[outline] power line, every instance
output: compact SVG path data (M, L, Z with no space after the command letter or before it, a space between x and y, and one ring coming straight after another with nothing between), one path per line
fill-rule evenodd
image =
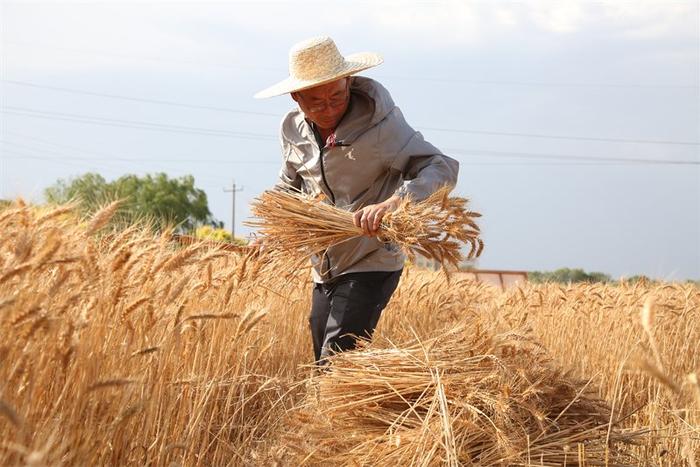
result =
M206 135L277 141L277 138L270 135L204 128L116 119L86 115L80 115L46 111L14 106L5 106L6 110L0 110L0 113L53 120L59 120L122 127ZM665 140L651 140L616 138L610 138L570 135L553 135L549 134L461 129L418 126L417 129L430 131L522 137L565 140L609 142L666 145L699 146L700 142L696 142Z
M274 117L280 118L280 115L271 113L250 111L223 107L210 106L176 102L172 101L143 98L121 95L94 92L62 87L41 85L23 81L0 79L1 82L17 85L63 92L116 99L162 105L173 106L196 109L210 110L222 112L234 113Z
M482 149L474 149L444 148L444 152L448 153L468 155L479 155L486 154L490 157L495 157L535 159L575 160L584 161L617 162L631 163L654 164L685 165L700 165L700 161L659 159L614 157L602 156L582 156L554 154L530 153L525 153L505 151L498 151Z
M62 166L68 165L81 168L83 172L87 170L97 170L101 172L120 173L125 173L125 164L121 164L111 159L89 158L61 158L37 156L30 147L29 153L23 152L28 150L23 148L22 152L15 150L5 150L0 151L0 159L23 160L27 159L58 163ZM134 164L140 165L140 169L145 172L151 172L154 170L145 168L144 163L149 161L133 160L129 160L128 163L129 172L133 172ZM221 183L221 177L202 176L196 176L197 180L209 183ZM155 162L169 162L167 161L152 161ZM10 154L9 158L6 154Z
M477 80L462 78L452 78L411 75L393 75L377 74L378 79L394 79L419 81L461 83L476 85L513 86L571 87L586 88L678 88L695 89L700 86L693 84L666 84L644 83L601 83L565 82L522 81L504 80ZM243 67L239 64L226 64L211 62L204 62L193 60L179 60L172 58L166 59L159 57L140 56L132 54L121 54L108 51L54 46L46 44L35 44L12 41L7 41L7 45L18 47L23 47L67 51L74 53L93 55L131 60L139 60L166 63L173 63L189 65L206 66L217 68L222 68L272 71L276 73L284 73L288 71L280 67L250 66Z
M13 131L5 131L6 134L15 136L42 144L59 148L63 149L67 149L94 156L94 155L103 156L109 158L110 160L122 157L116 155L103 152L89 151L75 146L57 143L53 141L41 138L35 136L31 136L20 133ZM43 151L47 151L46 150L42 148ZM15 145L18 143L14 143Z
M588 156L553 154L516 152L510 151L500 151L477 148L443 148L447 154L455 154L480 156L485 154L491 157L505 158L540 159L572 161L610 162L623 163L654 164L689 165L699 165L700 161L678 160L658 158L635 158L604 156ZM103 160L140 161L147 162L152 160L151 156L140 158L125 158L119 155L86 151L81 148L57 143L44 139L26 135L8 130L9 134L36 141L56 147L69 149L91 155L104 156ZM179 158L177 159L158 159L165 162L195 162L218 163L245 163L276 164L280 161L264 160L255 159L234 161L217 159L193 159ZM18 146L22 146L21 144L5 141L3 143ZM489 163L472 163L476 165L492 165ZM42 149L45 153L47 150ZM468 161L460 161L464 163Z
M33 151L42 152L48 154L56 154L60 156L67 157L71 160L91 161L95 160L111 162L126 162L132 166L136 164L140 165L141 169L145 171L151 168L148 164L176 163L180 162L191 163L210 163L215 164L219 163L229 165L273 165L278 166L281 164L281 160L274 161L270 160L232 160L210 159L155 159L151 156L147 156L139 158L128 158L118 155L101 152L89 151L70 145L61 144L41 138L26 135L12 131L6 131L7 134L37 142L42 144L94 156L89 158L80 158L70 155L66 156L65 152L52 151L44 148L38 148L5 140L0 143L9 144ZM55 158L37 157L35 154L30 157L36 160L50 160L55 161ZM111 170L118 170L124 166L118 163L116 167L106 167ZM220 179L216 178L218 184Z
M220 134L227 136L248 137L252 137L256 139L265 139L276 140L278 139L266 134L242 132L186 126L148 122L118 119L88 115L70 114L59 112L46 111L13 106L4 106L10 111L0 110L0 112L14 114L18 114L22 112L29 114L34 114L48 116L54 116L63 117L67 119L83 120L87 123L102 122L118 124L142 126L146 129L157 129L161 128L187 131L202 132Z
M12 131L6 131L6 134L17 136L32 141L38 142L42 144L65 149L69 149L73 151L81 152L86 154L103 156L111 158L118 157L113 155L102 152L86 151L85 149L70 145L60 144L53 141L48 140L34 136L31 136L16 132Z
M569 161L588 161L596 163L605 162L649 164L690 165L699 165L700 161L679 160L656 158L634 158L603 156L586 156L538 153L529 153L472 148L468 149L462 148L451 148L445 147L444 152L448 154L474 155L478 156L486 154L490 157L532 159L543 159ZM151 156L140 158L125 158L121 156L111 154L86 151L78 147L57 143L44 139L8 130L7 134L40 142L48 145L80 152L91 155L103 156L107 160L114 160L140 162L148 162L152 160ZM193 162L216 163L280 164L280 161L264 160L240 160L236 161L216 159L180 159L159 159L165 162ZM493 165L489 163L478 163L473 162L469 165ZM17 146L22 144L4 141L4 143ZM459 161L466 164L468 161Z
M464 133L477 134L482 134L504 136L512 136L538 138L571 140L590 141L615 142L629 143L652 144L682 145L693 146L699 146L700 142L673 141L669 140L649 140L631 139L578 136L550 135L545 134L529 133L503 132L479 130L455 129L428 127L423 126L418 129L442 132Z
M195 163L199 162L204 163L243 164L270 164L279 165L282 161L260 160L232 160L210 159L154 159L151 157L131 158L110 156L90 157L84 157L68 156L63 153L57 151L53 151L41 148L37 148L4 140L0 143L17 147L21 149L46 153L47 154L54 154L61 157L61 160L84 161L114 161L125 162L148 163L171 163L176 162ZM40 160L60 160L55 157L39 157L33 156L28 158ZM86 154L92 154L85 151L80 151Z
M518 166L617 166L648 165L641 162L569 162L571 163L563 162L482 162L460 161L460 165L471 166L501 166L505 167ZM76 161L109 161L105 159L77 158L61 158L43 157L27 155L13 151L9 152L21 157L6 157L6 159L26 159L50 161L63 163L67 160ZM249 161L204 161L208 163L241 164L264 164L279 165L278 163ZM154 162L185 162L183 161L159 160ZM111 170L118 170L114 167L104 167ZM131 160L128 162L140 162L140 160ZM186 162L201 162L196 160ZM73 164L79 166L80 164L75 163Z
M101 171L105 170L114 173L125 172L125 166L132 172L135 165L139 166L140 170L147 172L153 171L153 165L162 165L177 162L207 162L211 163L224 162L243 165L260 164L270 164L279 166L280 162L251 160L245 161L228 161L195 159L183 160L179 159L175 160L154 160L150 157L137 159L118 156L110 154L90 152L74 146L60 144L41 138L32 137L11 131L6 133L39 142L42 144L60 148L66 148L72 151L90 155L98 155L98 157L82 158L67 156L62 152L35 147L4 140L0 143L9 144L16 147L20 147L23 151L32 151L28 154L14 151L9 152L19 157L6 157L4 158L19 160L26 159L60 163L62 165L71 165L80 167L84 169L90 167ZM214 183L221 183L221 177L204 176L198 176L197 180L208 180ZM55 154L65 158L47 157L37 156L37 153ZM8 150L0 151L1 159ZM99 165L94 161L100 161Z
M54 162L77 166L84 168L86 162L99 169L117 172L124 170L124 165L118 162L127 162L130 170L136 165L145 172L151 171L153 163L161 165L176 162L196 163L200 162L250 165L255 164L270 164L279 166L280 161L258 160L241 160L235 161L215 159L211 160L203 159L162 159L140 158L128 158L102 153L95 153L71 146L56 144L40 138L34 138L11 131L7 133L38 141L47 145L66 148L89 155L98 155L98 157L82 157L66 156L64 152L35 147L0 139L0 145L7 145L18 147L23 151L30 151L29 154L15 150L0 149L0 158L15 159L28 159ZM52 154L60 156L60 158L55 157L37 156L37 153ZM205 176L204 179L211 180L216 180L216 183L222 183L220 178L210 178ZM22 157L4 157L7 153ZM197 177L198 180L204 177ZM95 164L96 160L100 164Z
M70 165L75 167L79 167L84 170L89 169L112 171L118 170L118 168L107 165L101 160L86 159L79 162L48 157L39 157L29 154L23 152L19 152L15 150L3 150L0 158L13 160L24 160L26 159L60 163L62 165ZM6 154L10 154L10 156L6 156Z
M381 74L376 77L382 79L412 80L419 81L443 82L452 83L461 83L471 85L491 85L514 86L547 87L565 87L588 88L669 88L692 89L696 89L700 86L691 84L652 84L620 83L577 83L555 82L523 81L497 80L475 80L456 78L431 77L387 75Z
M193 60L180 60L173 58L164 58L161 56L149 56L129 54L124 54L101 50L57 46L53 45L32 43L13 41L8 41L3 45L8 45L16 47L21 47L39 49L44 49L66 51L73 53L92 55L130 60L138 60L165 63L169 63L202 66L208 66L220 68L240 69L240 64L223 64Z
M112 154L102 152L86 151L85 149L63 144L59 144L42 138L34 137L11 131L6 131L7 134L15 136L41 144L61 149L64 151L49 150L42 147L38 148L34 146L29 146L25 144L21 144L6 140L0 141L1 143L47 154L55 154L64 157L75 157L71 154L66 154L65 150L67 149L71 151L85 154L93 156L92 158L86 158L80 160L94 160L113 161L126 158ZM139 161L143 160L143 163L148 162L147 158L139 159L129 160L130 163L142 163ZM98 156L96 159L94 156Z
M677 165L700 165L700 161L692 161L634 158L636 159L608 157L598 157L567 155L505 152L475 149L471 150L451 148L445 151L452 154L471 155L477 155L488 154L490 157L536 159L540 158L564 161L568 160L573 162L522 163L522 165L642 165L646 164ZM1 143L25 148L36 151L62 156L62 160L85 161L112 161L150 163L180 162L193 163L248 164L262 164L279 165L282 161L260 160L183 159L126 158L113 156L105 157L86 157L64 156L60 153L37 148L6 141L1 141ZM460 164L480 166L499 165L520 165L512 162L481 162L460 160ZM54 157L41 157L33 156L28 158L40 160L58 160Z
M206 160L201 160L197 159L185 160L161 159L157 160L137 159L117 159L95 158L63 157L60 158L52 157L26 156L27 159L44 160L60 162L67 161L113 161L127 162L160 163L185 162L192 163L199 162L210 163L233 164L249 164L253 165L257 164L266 165L280 165L282 162L243 160L245 161ZM15 154L22 155L20 154L15 151Z
M5 106L4 109L0 109L0 113L36 118L92 124L106 126L141 129L146 130L214 136L229 137L243 139L278 141L278 138L262 134L203 128L147 122L117 119L85 115L71 114L38 110L12 106Z

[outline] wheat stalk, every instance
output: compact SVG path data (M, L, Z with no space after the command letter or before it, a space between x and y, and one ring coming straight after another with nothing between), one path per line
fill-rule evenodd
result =
M112 218L120 206L123 202L123 200L115 200L102 208L93 215L85 231L85 235L89 236L95 233L107 224Z
M417 253L446 265L458 266L463 259L462 246L468 245L469 252L466 257L470 259L480 256L483 248L479 227L475 221L481 214L467 209L468 199L449 196L449 188L442 188L422 202L414 202L409 199L404 200L396 210L386 215L382 221L378 237L381 242L398 244L411 258ZM303 258L323 252L332 246L364 234L361 228L354 225L352 213L324 202L323 198L313 198L300 194L283 191L267 191L253 202L252 211L258 220L248 221L247 225L258 228L263 237L265 248L295 259Z

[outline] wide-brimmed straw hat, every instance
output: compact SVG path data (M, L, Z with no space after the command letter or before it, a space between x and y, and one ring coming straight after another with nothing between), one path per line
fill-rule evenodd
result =
M306 89L334 81L380 64L384 61L379 54L370 52L357 53L345 56L341 55L332 39L326 36L310 38L296 44L290 49L289 58L289 72L290 76L286 79L255 94L254 98L267 98Z

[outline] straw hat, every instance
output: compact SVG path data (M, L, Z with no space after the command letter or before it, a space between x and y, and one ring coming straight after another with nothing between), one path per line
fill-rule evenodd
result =
M370 52L356 53L343 57L339 52L333 40L326 36L310 38L296 44L290 49L289 58L289 72L290 76L286 79L255 94L254 98L265 98L302 90L330 82L378 65L384 61L379 54Z

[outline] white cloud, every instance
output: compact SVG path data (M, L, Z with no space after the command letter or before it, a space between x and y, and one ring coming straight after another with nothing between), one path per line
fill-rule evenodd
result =
M186 68L213 58L217 60L225 55L232 61L236 52L230 45L189 34L183 34L173 26L174 17L161 6L126 4L42 4L40 8L35 5L13 3L4 8L2 21L5 62L9 68L24 71L40 70L67 71L132 68L168 70Z
M494 13L496 20L499 24L505 27L510 27L517 26L519 22L518 16L514 9L514 8L506 6L496 6Z
M413 36L413 42L417 40L424 43L433 45L437 43L473 45L479 42L484 27L482 11L474 3L456 0L451 0L435 5L428 4L413 8L394 5L384 5L370 10L367 19L376 29L383 30L398 37Z
M532 9L532 16L534 21L542 30L557 33L572 33L578 31L581 27L586 19L586 12L583 3L579 0L561 0L554 2L547 2Z
M254 59L258 50L284 43L286 48L294 40L322 32L329 32L344 37L356 37L360 42L365 32L404 49L471 48L490 46L495 43L521 44L534 37L539 48L557 42L556 36L548 43L548 35L586 34L588 30L606 31L629 40L645 40L665 37L698 38L697 4L676 2L626 1L591 2L584 0L534 0L523 2L464 1L456 0L415 3L390 1L364 2L267 2L175 3L156 0L145 2L89 2L67 3L58 0L51 2L5 2L2 12L4 58L8 71L71 71L130 68L186 71L196 69L198 64L234 67L237 61Z
M699 4L691 2L654 2L641 0L635 3L619 2L612 2L603 8L601 16L614 27L621 29L624 36L633 39L652 39L672 35L684 37L697 37L700 33Z

